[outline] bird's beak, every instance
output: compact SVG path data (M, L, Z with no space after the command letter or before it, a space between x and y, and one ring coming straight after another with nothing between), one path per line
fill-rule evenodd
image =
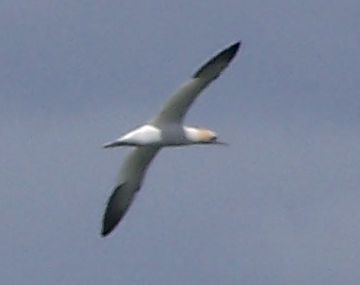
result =
M220 141L215 141L212 143L219 145L225 146L229 146L229 143Z

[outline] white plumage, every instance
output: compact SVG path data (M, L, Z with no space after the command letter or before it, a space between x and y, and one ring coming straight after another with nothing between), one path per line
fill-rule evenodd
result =
M159 150L163 147L196 144L224 144L217 140L217 136L215 132L210 130L184 126L183 122L186 114L191 105L196 99L202 90L206 88L213 80L217 78L228 65L235 56L240 46L240 42L237 42L219 53L205 64L194 74L190 80L180 87L164 106L160 113L148 123L138 128L111 142L104 145L105 148L121 146L135 146L135 148L126 159L122 166L120 173L119 180L108 202L103 219L102 234L104 236L108 235L122 219L134 198L135 194L141 187L147 168Z

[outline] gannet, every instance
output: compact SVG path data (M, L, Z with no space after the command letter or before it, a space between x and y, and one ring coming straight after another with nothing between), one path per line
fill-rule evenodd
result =
M191 105L202 91L214 80L218 77L229 64L235 56L242 42L236 42L219 53L212 58L197 70L189 80L183 84L167 102L159 114L145 124L127 133L114 141L104 144L103 148L111 148L121 146L133 146L134 148L125 161L122 166L117 184L114 188L113 192L108 201L103 218L102 228L101 235L106 237L116 226L124 216L141 186L148 167L153 159L162 147L190 145L197 144L225 144L217 140L217 135L214 131L206 129L184 126L183 122L186 114Z

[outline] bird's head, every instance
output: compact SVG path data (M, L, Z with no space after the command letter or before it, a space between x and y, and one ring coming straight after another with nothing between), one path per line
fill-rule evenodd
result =
M195 128L185 127L185 132L187 139L191 142L195 144L212 144L227 145L226 143L218 141L218 137L216 133L214 131L207 129L199 128Z

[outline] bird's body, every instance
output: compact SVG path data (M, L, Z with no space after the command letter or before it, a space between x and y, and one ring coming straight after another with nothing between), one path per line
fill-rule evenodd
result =
M121 169L118 182L108 202L103 221L102 235L105 236L110 233L123 217L134 198L136 192L140 189L147 169L152 160L162 147L190 145L193 144L224 144L217 140L217 136L215 132L210 130L184 126L183 121L189 108L198 96L202 90L206 88L213 80L217 78L235 56L241 43L239 42L232 45L218 54L204 65L192 76L191 80L187 82L172 96L158 115L147 123L129 132L116 140L104 145L105 149L120 146L135 146L135 148L126 159Z
M112 142L103 145L104 148L107 148L119 146L153 146L158 147L173 146L177 146L200 143L205 143L209 140L216 139L216 134L212 131L205 129L201 129L193 127L183 126L176 124L172 124L166 125L161 128L154 126L155 125L146 124L130 132L116 140Z

